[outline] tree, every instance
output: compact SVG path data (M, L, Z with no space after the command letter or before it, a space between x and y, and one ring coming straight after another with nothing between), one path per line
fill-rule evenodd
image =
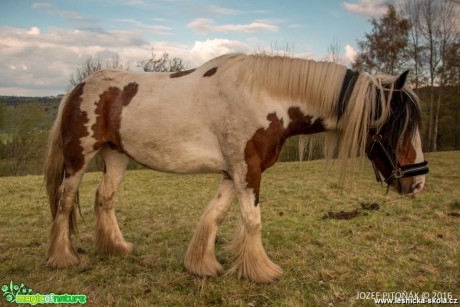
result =
M5 111L4 112L5 107L3 103L3 102L0 101L0 131L2 130L3 126L4 117ZM1 142L1 138L0 140Z
M407 48L408 57L413 63L413 72L415 89L419 88L421 80L423 68L422 53L424 51L424 47L422 46L421 21L421 8L422 8L420 0L406 0L405 5L403 8L403 11L409 20L411 25L409 33L409 40Z
M424 0L421 5L422 17L420 21L420 27L425 46L424 59L427 64L427 77L430 87L429 110L428 141L429 148L432 152L437 150L440 111L444 93L444 88L449 82L449 76L455 67L448 65L450 55L459 41L460 35L460 29L457 21L460 19L460 10L458 5L453 2L445 0L437 1Z
M446 67L450 67L446 77L446 85L450 86L454 93L453 105L450 112L453 119L453 126L460 127L460 42L458 39L455 44L453 44L446 56ZM455 129L452 142L452 148L456 149L460 147L460 129Z
M367 71L375 73L384 73L394 75L402 68L407 58L406 48L408 44L408 37L411 26L409 20L398 14L394 6L390 4L386 12L381 18L377 19L373 18L371 22L373 28L370 33L365 33L365 39L358 43L361 51L357 56L352 66L356 69L362 71Z
M458 83L459 70L457 65L460 30L458 20L460 20L460 5L454 1L444 0L435 1L429 0L405 0L402 13L398 13L392 5L388 5L388 10L381 18L372 20L372 31L365 35L365 39L359 43L361 50L353 64L354 69L366 70L372 73L386 73L394 75L400 67L406 69L408 64L413 72L415 88L420 90L425 86L422 92L426 102L427 108L426 143L429 151L438 151L440 116L450 117L443 120L450 121L455 108L451 108L452 102L457 100L449 97L455 93L451 87ZM444 112L442 107L448 107L449 111Z
M102 70L103 65L102 64L101 59L98 57L89 56L79 68L78 66L74 74L72 74L69 81L71 86L74 87L82 82L86 77L95 72Z
M70 86L74 87L83 81L86 77L95 72L106 69L129 70L129 65L127 64L124 65L120 63L120 59L118 53L114 53L110 59L105 60L105 64L99 57L88 56L85 60L76 70L74 74L72 74L69 80Z
M152 49L152 58L138 62L138 67L140 67L146 72L174 72L181 71L187 69L187 68L182 59L178 57L169 58L169 54L165 52L159 57L155 54Z
M328 53L325 59L327 61L343 65L345 64L345 60L342 54L339 40L335 37L328 47Z

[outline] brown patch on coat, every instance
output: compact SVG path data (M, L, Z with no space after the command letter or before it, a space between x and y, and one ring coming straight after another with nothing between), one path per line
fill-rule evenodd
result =
M258 202L261 174L263 171L273 165L278 159L282 148L287 138L295 135L316 133L326 131L321 119L317 119L312 122L312 117L304 115L298 107L292 107L287 111L291 121L285 129L283 125L283 119L279 119L274 112L267 115L267 119L270 123L266 129L262 128L258 129L252 137L247 143L245 149L245 160L247 164L247 172L246 177L247 187L253 189L256 199L256 206Z
M128 105L137 93L138 89L138 84L134 82L131 82L122 89L115 87L110 87L99 96L95 112L96 116L96 122L91 128L93 131L93 137L97 140L93 147L96 150L100 149L104 144L108 143L110 147L123 152L123 147L120 135L121 114L124 107Z
M416 156L416 152L413 145L411 141L407 141L410 137L405 137L405 141L400 151L397 156L398 161L401 166L408 165L415 163ZM399 179L400 184L401 186L410 187L413 183L413 178L411 177L404 177ZM395 179L394 181L393 186L397 187Z
M89 120L88 116L86 112L81 111L82 96L85 83L80 83L70 93L65 104L62 115L62 124L61 130L64 149L64 154L65 176L68 177L73 175L83 168L85 161L83 153L83 148L79 139L89 135L85 125Z
M209 77L213 75L217 72L217 67L214 67L210 69L203 74L203 77Z
M292 107L288 109L288 114L291 120L291 121L286 130L284 135L285 139L292 136L296 135L305 134L310 134L324 132L325 128L322 119L318 118L312 122L313 117L308 115L304 115L301 110L297 107Z
M412 143L410 140L408 141L409 137L406 136L404 139L404 143L399 153L398 154L398 162L399 162L401 166L413 164L415 162L416 156L416 152Z
M176 78L180 77L185 76L194 72L197 69L188 69L190 70L181 71L173 73L170 76L170 78Z

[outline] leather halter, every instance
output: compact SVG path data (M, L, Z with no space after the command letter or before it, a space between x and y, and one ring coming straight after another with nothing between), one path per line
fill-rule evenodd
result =
M367 155L372 164L376 177L377 182L382 182L382 176L384 177L384 181L390 186L392 179L399 179L405 177L411 177L428 173L429 169L427 166L428 162L427 161L401 166L397 162L395 163L381 142L382 138L381 134L376 134L372 136L372 143ZM374 149L379 150L383 153L384 163L386 165L390 165L392 169L390 175L386 176L380 173L371 157L372 152Z

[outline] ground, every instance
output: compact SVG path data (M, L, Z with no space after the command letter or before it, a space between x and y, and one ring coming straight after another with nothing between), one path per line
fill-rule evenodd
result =
M124 257L102 257L95 254L92 244L95 221L93 211L94 196L101 173L90 173L85 176L80 192L82 217L78 218L80 234L74 242L83 262L78 267L58 270L46 266L45 258L51 219L42 176L0 177L0 284L23 283L35 293L86 294L89 306L128 306L132 305L189 306L221 305L230 306L374 306L374 301L356 298L360 292L446 292L460 299L460 197L459 180L460 151L427 154L430 170L424 192L414 197L402 197L378 185L367 160L364 171L349 176L344 188L337 188L338 177L335 171L326 171L324 161L278 163L263 175L260 201L263 223L263 240L268 256L285 270L283 278L274 284L258 285L246 280L239 280L236 275L207 278L196 277L185 271L183 261L187 245L202 211L213 195L219 182L218 175L174 175L145 170L127 172L117 200L117 215L121 229L126 239L136 245L134 254ZM232 260L223 247L230 240L237 221L236 202L217 235L217 258L227 270ZM345 219L331 218L330 214L340 217L342 213L353 213ZM0 297L0 305L6 305L5 297Z

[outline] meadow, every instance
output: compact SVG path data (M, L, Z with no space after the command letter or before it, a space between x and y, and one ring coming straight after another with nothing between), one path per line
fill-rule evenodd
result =
M128 171L117 196L116 212L121 229L126 239L135 245L135 253L125 257L96 255L93 248L94 220L93 207L94 195L101 177L99 172L86 174L80 190L81 211L83 218L79 217L79 236L73 241L81 257L81 265L67 269L52 269L46 265L47 242L51 219L41 176L0 177L0 285L25 283L35 293L86 294L88 306L373 306L373 300L357 299L358 292L443 292L460 299L460 151L426 154L430 169L424 191L415 197L402 197L377 184L369 164L360 172L350 175L343 188L338 188L338 175L333 169L325 171L324 161L278 163L263 175L260 202L262 208L263 240L267 253L285 271L282 279L272 284L256 284L233 275L205 278L193 276L184 269L183 260L187 246L203 209L214 194L220 179L219 175L171 175L148 170ZM217 235L217 258L227 270L230 266L232 256L226 253L225 244L230 240L238 219L236 200ZM340 211L357 213L350 219L327 219ZM0 306L9 305L4 297L0 297ZM375 204L366 210L360 204Z

